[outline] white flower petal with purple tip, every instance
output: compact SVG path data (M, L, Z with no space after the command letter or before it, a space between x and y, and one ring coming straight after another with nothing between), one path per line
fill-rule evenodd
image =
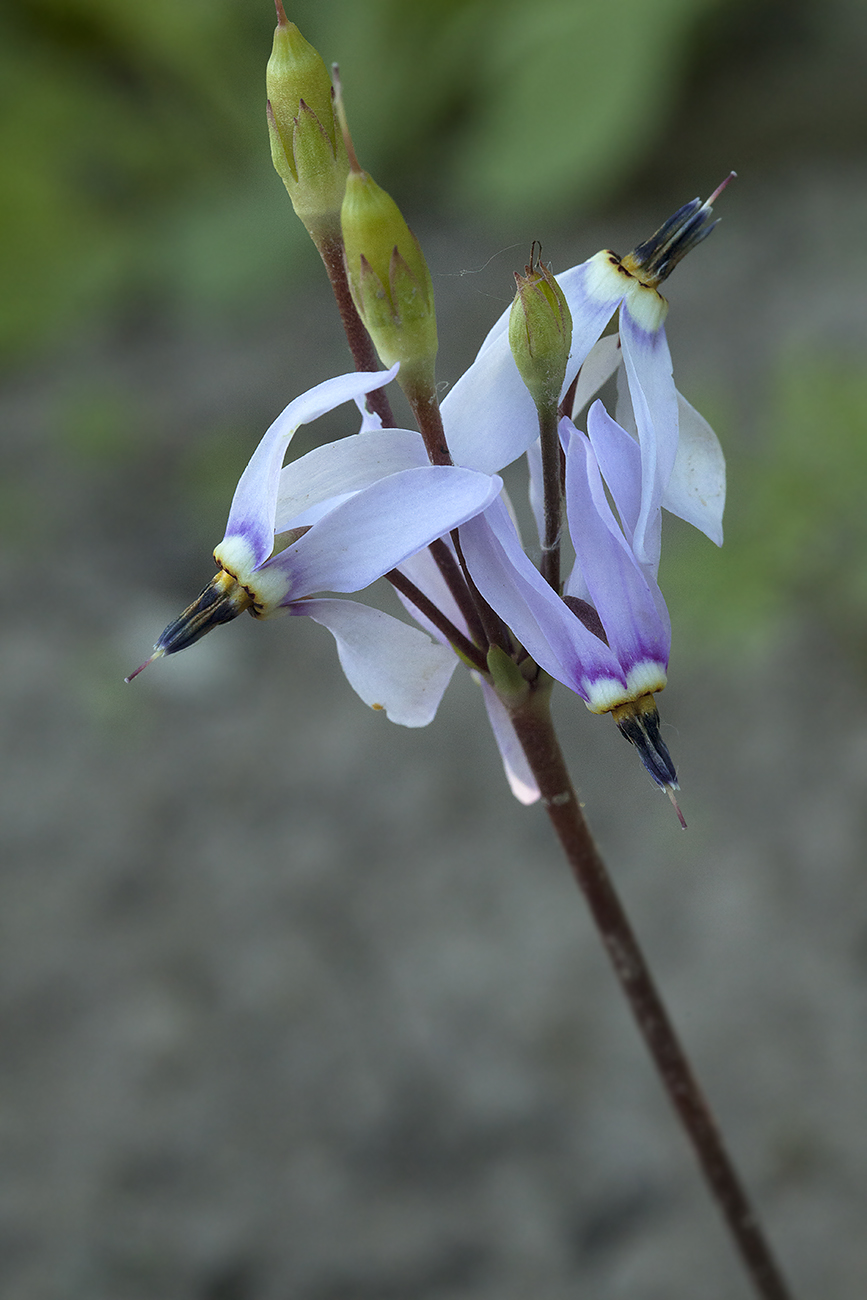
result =
M587 421L587 432L600 470L613 499L626 534L630 542L639 517L641 502L641 458L639 446L633 437L609 415L601 401L597 400L589 409Z
M609 645L624 672L631 696L663 688L670 649L670 626L661 596L641 567L611 510L589 439L575 430L568 441L566 460L566 495L570 531L578 563L592 602L602 622Z
M341 495L347 495L367 487L385 477L404 470L429 466L429 462L421 435L411 430L389 429L352 435L314 449L301 458L284 467L280 473L273 531L278 533L311 521L303 518L311 509L334 498L337 484Z
M641 453L642 473L641 506L634 533L634 546L639 559L652 564L648 549L650 520L660 503L670 478L676 457L678 436L677 401L672 374L671 359L664 330L661 326L655 331L648 330L635 321L625 305L621 311L620 330L621 346Z
M544 670L583 697L591 708L609 708L625 695L627 684L625 674L612 650L582 623L542 577L524 553L513 524L502 501L497 501L481 516L474 517L461 530L461 544L471 575L482 595L508 625L524 647Z
M322 591L351 592L361 590L442 535L485 508L500 493L501 479L454 467L425 466L393 474L350 496L318 520L301 538L259 566L247 581L255 589L265 586L269 605L285 604ZM282 583L282 594L275 600L275 594Z
M399 366L394 366L391 370L372 374L355 372L327 380L301 395L288 405L266 432L241 476L232 501L224 540L236 537L243 539L252 565L260 564L272 552L279 474L289 443L300 425L310 422L345 402L384 386L396 376Z

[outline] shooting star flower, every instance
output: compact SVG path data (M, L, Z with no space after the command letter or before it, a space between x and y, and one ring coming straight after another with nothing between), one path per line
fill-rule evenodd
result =
M661 540L659 486L645 537L650 554L644 560L635 552L635 537L642 518L641 451L636 441L609 416L598 400L588 413L588 434L581 433L567 417L560 421L560 436L565 455L567 519L576 559L562 597L546 582L524 551L514 523L502 499L461 527L461 544L471 575L480 592L539 666L581 697L592 713L612 713L622 733L634 744L654 781L672 797L678 783L674 767L660 734L653 694L665 687L670 645L670 620L656 578Z
M405 725L422 725L431 719L454 666L453 656L418 630L356 602L318 597L321 592L357 592L490 504L501 491L501 479L468 469L430 465L420 435L407 429L367 430L317 449L282 468L288 444L299 426L392 380L398 366L386 372L343 375L324 382L293 401L267 431L243 473L234 495L224 538L213 553L220 570L192 604L161 635L148 662L188 647L216 626L247 610L259 619L280 611L311 617L332 631L347 678L365 701Z
M642 495L634 535L635 554L646 564L653 548L650 532L660 492L663 506L707 534L717 544L721 544L724 494L724 457L713 432L675 389L664 323L668 305L658 288L677 263L713 230L712 204L730 177L703 204L698 198L683 206L652 236L623 259L607 249L556 277L573 318L572 348L561 392L561 401L578 380L571 412L577 414L616 371L624 378L617 414L622 425L636 431L641 451ZM509 347L507 310L490 331L473 364L445 397L441 412L454 463L491 473L499 471L529 449L539 432L534 402L522 381ZM616 312L619 316L619 336L600 337Z

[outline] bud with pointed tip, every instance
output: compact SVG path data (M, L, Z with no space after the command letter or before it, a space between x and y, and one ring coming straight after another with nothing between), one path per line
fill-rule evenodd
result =
M349 164L343 139L335 119L331 79L321 56L303 37L295 24L288 22L281 3L277 0L278 24L266 73L268 102L267 115L273 163L285 185L297 214L315 241L339 234L339 215Z
M509 319L509 344L520 374L538 409L557 408L571 348L572 319L565 295L548 268L540 260L534 243L530 261L523 274L515 273L517 288Z
M438 345L432 280L421 248L393 199L372 180L368 173L354 167L349 173L341 214L347 273L353 301L384 365L401 364L399 379L403 387L433 388L434 361Z

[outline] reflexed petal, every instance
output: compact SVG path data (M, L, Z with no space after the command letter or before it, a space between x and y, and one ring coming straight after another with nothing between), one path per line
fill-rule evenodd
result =
M572 404L572 418L576 421L584 409L622 364L622 357L619 334L603 336L590 350L578 374L578 380Z
M540 792L506 709L489 683L481 679L480 683L489 720L502 760L506 776L513 794L524 806L539 800Z
M447 441L455 463L488 473L497 472L523 454L538 435L538 419L534 404L521 378L508 345L508 309L491 329L473 363L449 391L441 406ZM628 280L609 265L607 254L601 254L555 278L565 293L573 321L572 347L562 392L569 387L620 302Z
M635 552L642 562L651 563L649 526L660 504L672 472L677 450L678 432L677 403L670 356L664 329L646 331L634 320L625 301L620 313L621 343L641 453L642 473L642 502L634 537Z
M322 591L352 592L362 589L440 536L482 510L496 497L501 487L500 479L453 467L427 466L394 474L358 492L321 518L297 541L259 567L266 574L284 573L289 584L283 603Z
M368 410L364 397L354 399L360 413L362 421L359 432L367 432L380 430L383 426L381 417L375 412Z
M314 449L281 469L274 527L276 533L314 520L302 517L313 507L370 486L378 480L403 470L428 466L429 462L421 435L412 430L390 429L352 435Z
M602 251L581 264L555 277L566 297L573 321L572 353L566 374L565 387L570 385L622 300L630 282L629 277L618 271L611 261L612 254Z
M542 577L524 553L505 506L498 500L485 513L471 520L461 528L461 543L470 572L482 595L508 625L537 663L554 677L588 701L592 685L602 680L610 681L620 688L626 688L625 676L611 650L581 623Z
M639 516L641 497L641 458L638 442L609 415L601 401L597 399L588 411L587 432L600 470L613 499L628 539L631 540Z
M627 676L638 666L649 662L661 665L664 673L670 649L670 628L661 599L657 597L618 524L609 505L589 440L577 431L571 435L567 452L566 477L567 510L570 530L578 561L593 603L602 621L609 644Z
M447 393L441 408L446 440L453 460L456 464L493 474L520 456L538 434L538 418L533 401L519 374L509 347L507 328L484 346L471 366Z
M301 395L288 405L266 432L252 456L237 485L230 510L225 538L241 538L248 548L254 565L260 564L272 551L279 473L288 445L297 428L312 421L341 404L385 385L396 375L398 366L389 371L373 373L353 373L332 378Z
M677 456L662 504L668 511L696 527L718 546L723 544L722 518L725 500L726 473L724 456L717 437L706 420L678 392L677 396L680 434Z
M528 492L529 502L536 525L540 548L542 546L545 532L544 503L544 483L541 450L541 439L537 438L528 448L527 457L529 476L529 488Z
M309 616L327 628L335 638L342 669L350 685L369 707L384 710L391 721L409 727L425 726L432 720L458 661L452 650L432 642L426 634L378 610L347 600L315 599L289 606L289 613Z

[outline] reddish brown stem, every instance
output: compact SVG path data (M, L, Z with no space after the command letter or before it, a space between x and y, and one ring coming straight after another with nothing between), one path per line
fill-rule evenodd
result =
M587 827L550 718L550 682L532 691L527 701L512 713L512 722L541 792L543 803L577 882L582 891L613 966L664 1087L697 1156L706 1182L716 1201L756 1293L763 1300L793 1300L727 1149L719 1128L661 998L635 934Z
M317 247L329 277L356 370L361 371L378 371L382 368L370 337L359 316L351 297L344 261L342 239L335 236L317 240ZM389 400L384 390L380 388L366 395L368 409L380 416L384 427L394 427L395 423Z
M403 595L435 626L443 633L455 649L480 672L487 673L487 663L485 654L468 639L439 609L420 589L402 574L397 568L385 574L386 579Z

